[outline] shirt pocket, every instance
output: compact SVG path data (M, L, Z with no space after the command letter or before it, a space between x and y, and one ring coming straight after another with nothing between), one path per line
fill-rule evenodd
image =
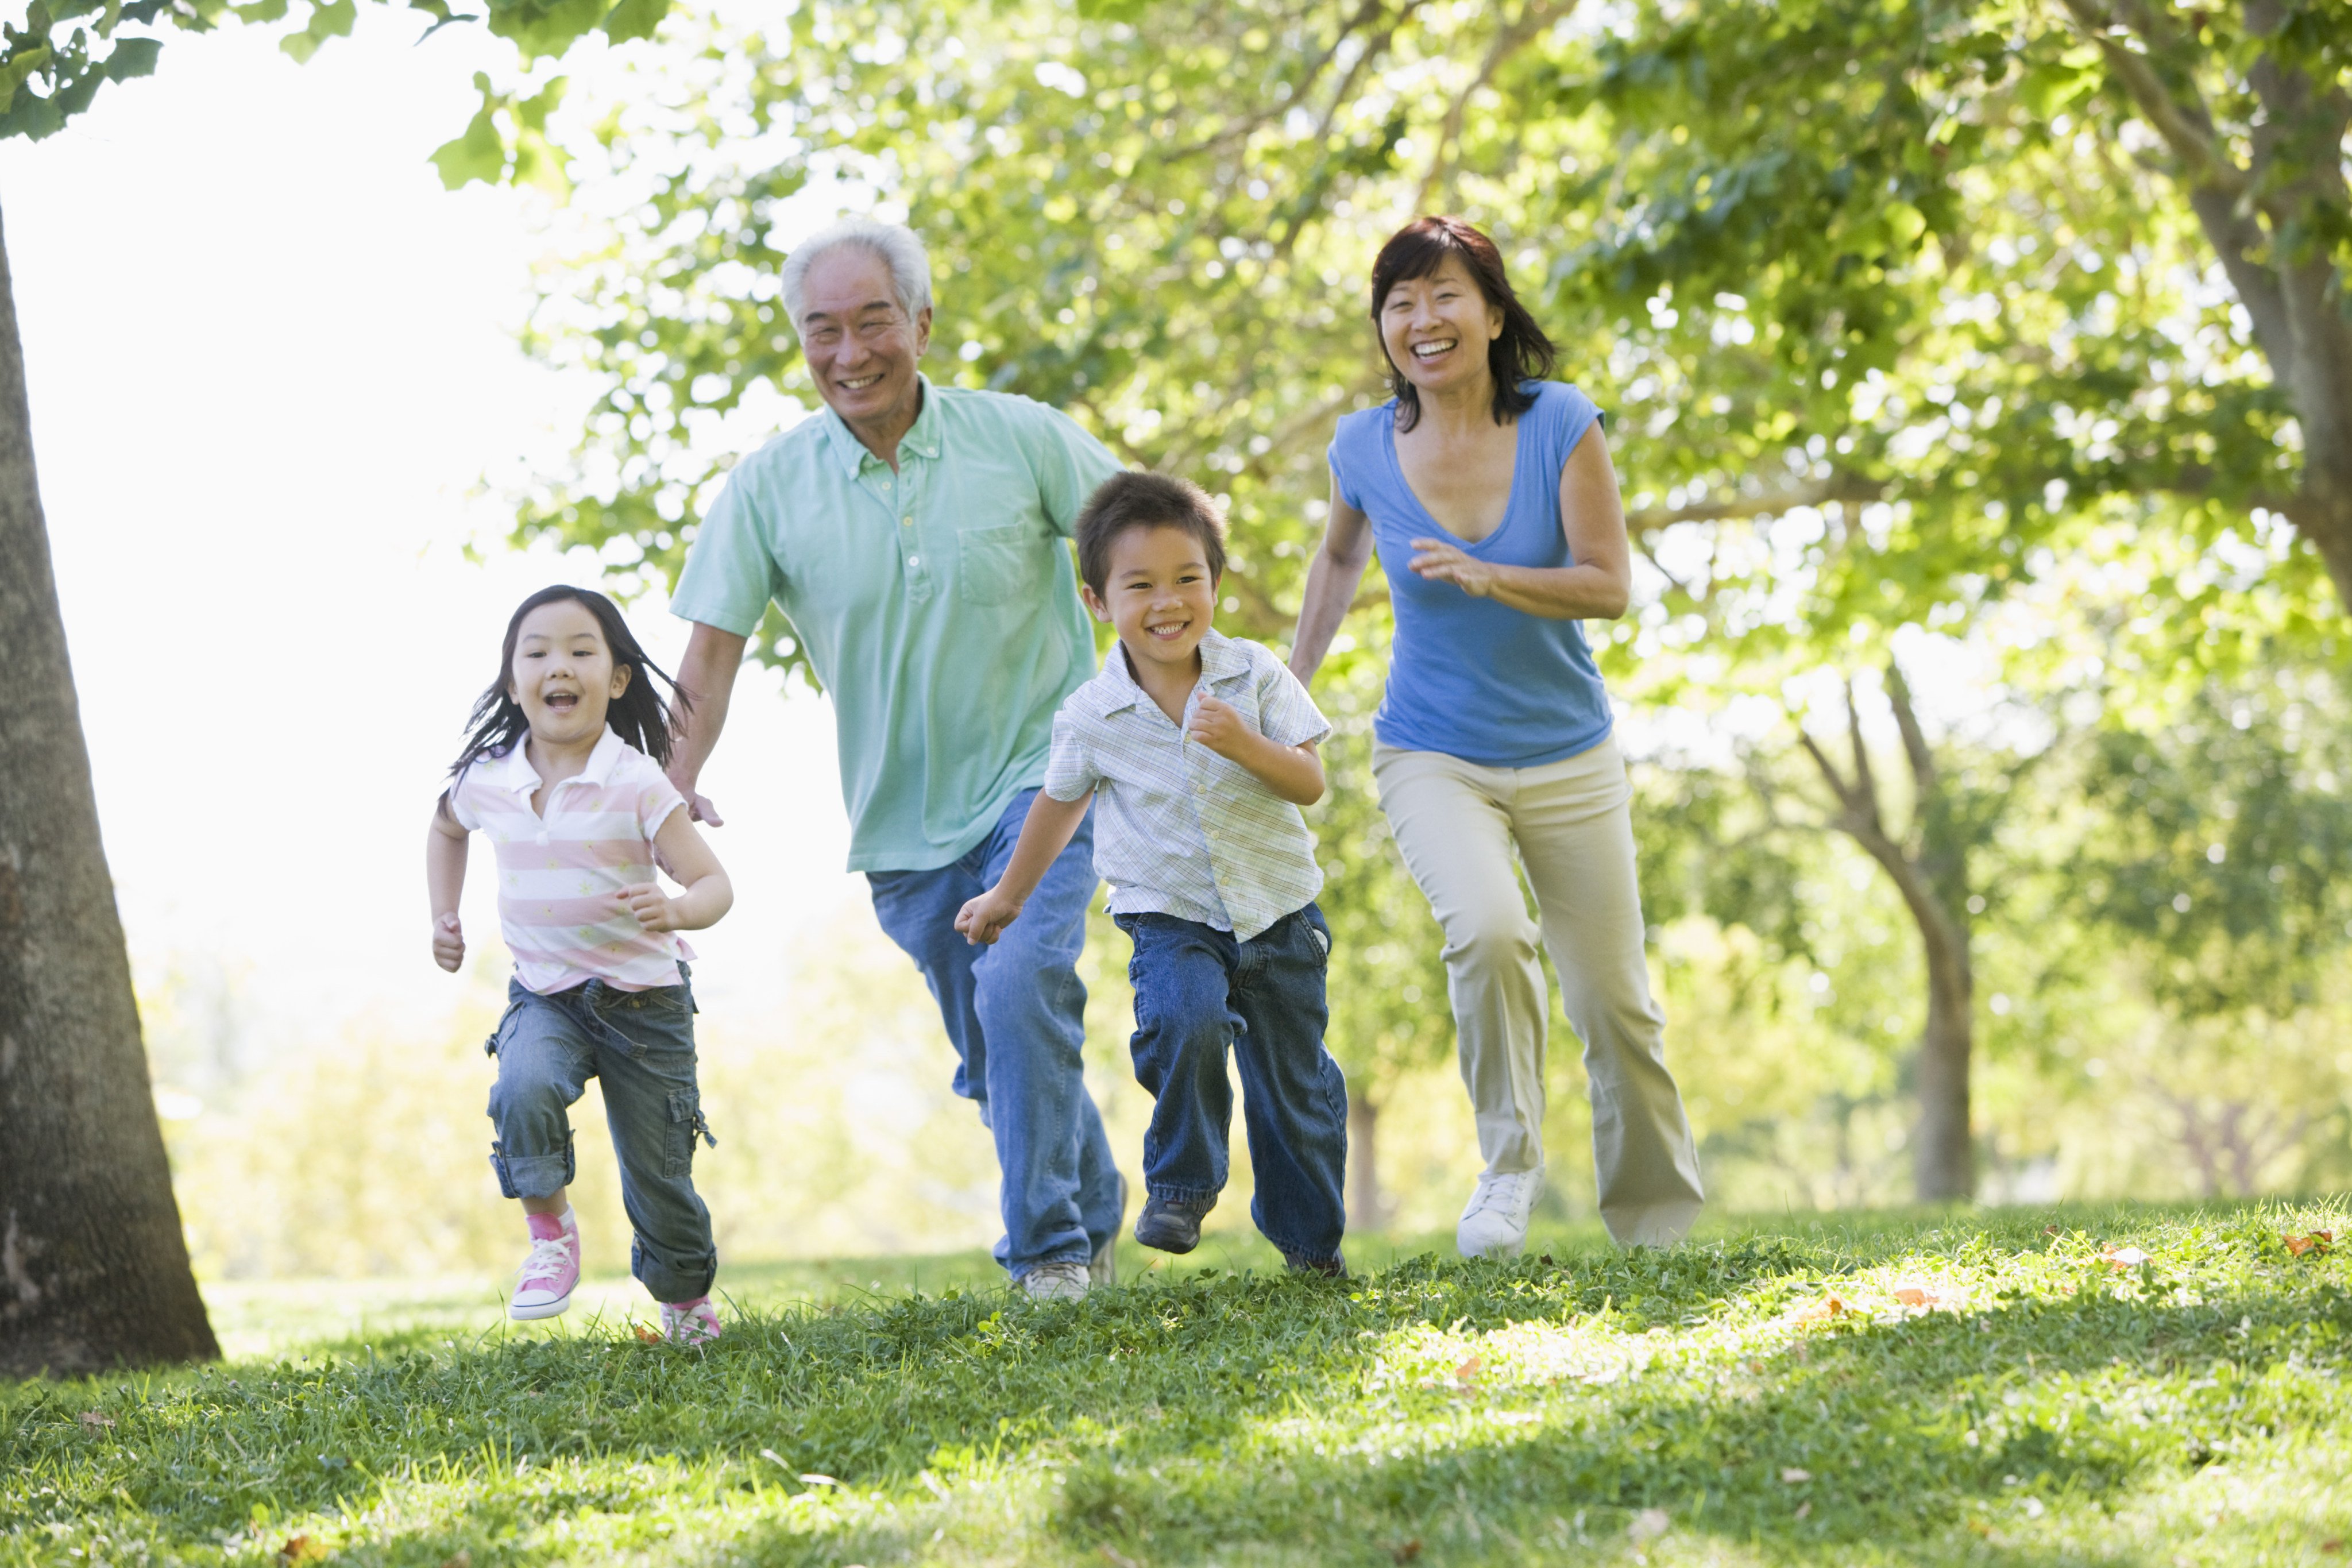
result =
M1034 600L1041 595L1045 585L1044 568L1049 554L1035 527L1025 521L1013 524L961 530L958 536L957 596L984 606Z

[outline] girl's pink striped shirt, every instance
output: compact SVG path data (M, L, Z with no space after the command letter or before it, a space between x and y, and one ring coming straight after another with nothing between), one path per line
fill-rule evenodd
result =
M478 759L449 792L451 815L460 826L490 837L499 872L499 912L504 937L524 986L549 994L597 978L618 989L635 991L681 984L678 963L695 955L675 933L646 931L616 894L626 886L656 880L651 843L663 823L686 803L657 765L608 728L580 773L550 788L542 814L533 814L530 799L542 783L520 742L505 756Z

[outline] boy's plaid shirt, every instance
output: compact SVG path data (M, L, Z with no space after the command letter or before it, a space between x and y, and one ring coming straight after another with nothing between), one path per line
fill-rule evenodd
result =
M1312 900L1323 884L1313 837L1297 806L1275 795L1247 770L1191 739L1134 680L1123 646L1114 644L1100 673L1068 697L1055 717L1044 790L1057 801L1075 801L1096 788L1095 866L1113 889L1108 908L1114 913L1160 912L1232 931L1238 941L1249 940ZM1205 692L1232 705L1251 728L1286 747L1322 739L1332 729L1297 680L1265 646L1210 631L1200 645L1202 674L1186 708L1187 721Z

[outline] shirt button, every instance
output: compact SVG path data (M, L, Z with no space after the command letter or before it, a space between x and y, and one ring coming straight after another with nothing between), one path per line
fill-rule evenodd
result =
M541 846L547 846L550 842L550 835L547 830L542 829L536 834L536 843Z
M920 555L909 555L908 563L910 567L919 568L921 562Z
M912 526L915 519L909 514L902 517L902 526Z

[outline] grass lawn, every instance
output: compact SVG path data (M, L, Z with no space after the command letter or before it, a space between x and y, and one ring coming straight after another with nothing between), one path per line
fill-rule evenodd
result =
M0 1563L665 1563L1439 1564L1476 1563L2322 1564L2352 1561L2351 1258L2281 1237L2347 1227L2343 1205L2029 1210L1719 1222L1674 1252L1618 1255L1590 1233L1552 1233L1518 1262L1475 1265L1372 1240L1350 1248L1360 1273L1344 1284L1287 1279L1239 1243L1077 1304L1030 1305L996 1286L982 1258L728 1268L740 1307L719 1348L698 1352L639 1342L624 1319L643 1300L620 1286L552 1331L506 1331L480 1288L267 1287L214 1292L231 1362L211 1369L0 1388Z

